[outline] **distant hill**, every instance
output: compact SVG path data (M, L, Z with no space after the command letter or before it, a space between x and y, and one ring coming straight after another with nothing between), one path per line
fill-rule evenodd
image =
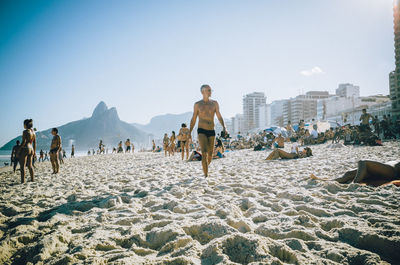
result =
M77 150L85 150L93 148L96 149L101 138L105 145L110 148L117 145L120 140L124 141L129 138L132 142L148 144L148 134L138 128L134 125L124 122L120 120L117 111L114 107L109 109L104 102L100 102L95 108L91 117L76 121L74 121L58 127L59 133L62 139L62 143L65 148L70 148L73 142ZM36 133L37 139L37 150L49 150L52 137L50 129ZM11 150L13 145L15 145L16 140L21 140L21 136L18 136L0 148L0 150Z
M182 123L186 123L189 128L190 124L190 121L192 117L192 112L188 112L181 114L168 114L156 116L151 119L150 123L143 125L137 123L133 123L134 126L148 133L153 134L155 138L159 138L163 137L164 133L168 133L169 136L173 130L178 133Z

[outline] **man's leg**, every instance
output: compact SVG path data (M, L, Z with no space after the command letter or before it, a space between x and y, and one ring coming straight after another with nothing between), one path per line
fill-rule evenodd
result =
M27 159L26 153L22 152L21 151L19 163L20 163L20 165L21 179L21 183L24 183L25 181L25 173L26 157Z
M50 153L50 161L52 166L53 172L54 175L56 172L55 160L54 155L53 153Z
M59 165L60 167L59 160L59 154L60 153L56 152L55 157L55 163L56 173L59 173Z
M212 137L207 137L208 141L207 149L208 151L208 164L209 166L211 162L213 157L214 148L215 140L215 136L210 136Z
M278 158L279 158L279 152L278 150L280 149L276 149L272 151L266 159L267 160L274 160Z
M189 141L187 141L185 145L186 151L186 159L190 158L189 157Z
M201 151L202 155L202 166L205 177L208 177L208 140L206 135L204 134L198 134L198 138Z
M33 155L29 155L27 158L27 167L28 167L31 178L31 181L34 181L34 173L33 166L32 162L34 158L33 159Z
M14 159L13 162L14 163L13 166L13 172L15 173L18 162L18 159Z

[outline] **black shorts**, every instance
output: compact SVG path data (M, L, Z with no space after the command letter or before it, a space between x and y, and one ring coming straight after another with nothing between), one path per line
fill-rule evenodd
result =
M198 134L203 134L207 136L205 137L212 137L216 135L215 132L215 130L206 130L202 128L198 128L197 130Z

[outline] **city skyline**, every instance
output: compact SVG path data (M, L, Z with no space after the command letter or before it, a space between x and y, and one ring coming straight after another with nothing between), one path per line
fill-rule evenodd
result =
M0 137L0 146L21 132L23 118L33 118L38 131L90 116L92 109L101 100L117 108L121 119L130 122L146 123L154 116L166 113L181 113L192 110L193 103L201 97L199 90L202 83L209 83L215 91L213 97L219 100L223 117L231 117L241 112L243 96L254 91L264 92L268 103L274 100L288 98L314 90L326 90L333 94L339 83L352 83L360 86L362 95L389 94L389 74L394 68L393 14L392 1L364 1L355 0L330 3L309 2L302 4L291 1L288 7L277 2L256 2L250 5L235 1L216 3L209 2L185 4L173 1L168 4L158 2L154 5L131 1L120 1L112 6L105 1L69 2L65 1L3 2L0 21L0 83L1 95L0 104L4 114L0 119L3 128Z

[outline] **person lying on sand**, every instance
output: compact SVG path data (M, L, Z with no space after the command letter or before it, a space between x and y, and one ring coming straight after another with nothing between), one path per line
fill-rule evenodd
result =
M360 160L358 163L358 167L359 168L347 171L343 176L332 180L332 181L336 181L342 184L357 183L369 185L374 186L378 186L392 184L400 186L400 161L392 161L385 163L381 163L376 161L364 160ZM312 174L311 179L326 181L330 181L329 179L325 179L319 178Z
M296 153L289 153L284 151L280 149L276 149L270 153L266 160L276 160L280 158L283 159L292 159L303 158L307 157L312 156L312 151L310 148L306 147L305 149L301 151Z

